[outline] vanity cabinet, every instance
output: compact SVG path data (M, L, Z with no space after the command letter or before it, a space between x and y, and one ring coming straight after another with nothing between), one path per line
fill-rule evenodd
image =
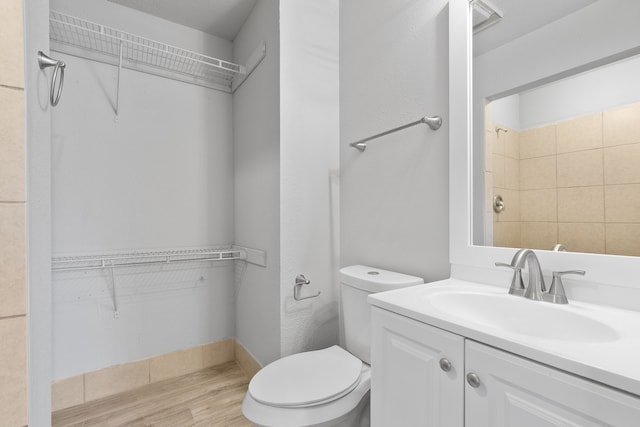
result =
M372 330L372 361L371 423L373 427L404 426L462 427L464 422L464 339L460 336L375 307L373 307Z
M640 425L640 398L559 370L465 338L449 332L373 306L372 311L372 367L371 422L373 427L384 427L394 425L436 427L485 427L604 426L628 427Z
M466 371L465 375L471 373L476 375L480 382L475 387L465 380L465 427L506 427L510 426L527 427L564 426L596 427L607 426L640 426L640 399L611 388L550 367L467 339L465 345Z

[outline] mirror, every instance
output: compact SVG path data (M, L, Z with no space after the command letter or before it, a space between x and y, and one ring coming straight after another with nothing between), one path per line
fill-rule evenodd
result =
M635 256L640 256L640 77L640 32L631 21L640 14L638 2L619 0L539 0L477 0L472 2L473 48L473 141L472 244L484 246L542 249Z

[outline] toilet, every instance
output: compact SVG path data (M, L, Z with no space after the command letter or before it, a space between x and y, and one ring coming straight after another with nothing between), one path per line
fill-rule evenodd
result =
M242 409L244 416L258 426L273 427L347 426L361 427L369 426L369 398L371 374L370 359L370 308L366 295L424 283L421 278L356 264L340 270L340 281L346 350L338 346L291 355L278 360L264 367L252 378L243 402Z

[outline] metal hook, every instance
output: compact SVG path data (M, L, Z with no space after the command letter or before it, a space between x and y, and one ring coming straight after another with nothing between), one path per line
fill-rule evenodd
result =
M37 55L39 68L44 69L50 67L54 67L51 83L50 94L50 102L53 107L57 106L59 102L64 82L64 72L66 65L63 61L53 59L39 50ZM57 92L55 89L55 84L59 70L60 72L60 78Z

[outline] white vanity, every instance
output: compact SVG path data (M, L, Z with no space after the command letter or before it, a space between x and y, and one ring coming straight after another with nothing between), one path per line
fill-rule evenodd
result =
M369 297L373 306L372 369L372 425L466 426L498 427L503 426L634 426L640 419L640 367L637 362L640 351L640 313L572 301L567 306L528 300L520 296L509 295L506 287L495 287L453 279L442 281Z
M584 270L587 275L564 280L569 304L560 305L507 294L513 273L493 266L495 262L507 263L518 249L492 246L486 237L486 185L482 180L484 148L481 139L485 130L477 126L485 101L516 93L640 52L640 28L636 24L640 3L621 0L590 0L579 15L545 28L557 30L552 45L546 47L533 35L525 49L510 49L519 55L516 60L500 54L488 61L500 67L486 81L473 81L470 0L449 0L449 40L450 236L451 279L372 296L372 417L372 426L593 426L640 426L640 257L535 249L548 287L553 271ZM581 42L587 43L584 48L575 47Z

